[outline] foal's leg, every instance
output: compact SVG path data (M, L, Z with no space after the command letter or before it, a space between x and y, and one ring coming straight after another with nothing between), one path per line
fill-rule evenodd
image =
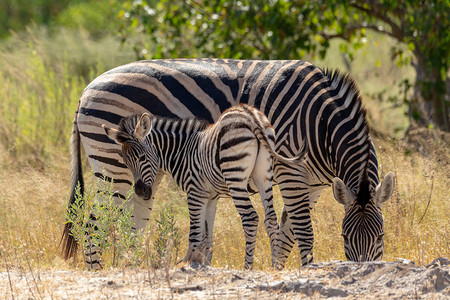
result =
M185 262L190 262L197 247L201 244L204 239L205 232L206 214L207 205L210 197L209 193L197 188L192 188L188 190L187 200L189 212L190 220L189 245L188 250L186 256L183 260Z
M264 208L265 217L264 222L268 236L269 236L272 256L272 268L275 264L278 247L277 241L279 232L279 228L275 211L273 205L273 191L272 187L273 181L272 158L270 154L264 149L260 149L252 174L253 180L259 191Z
M216 195L208 202L206 210L206 214L205 233L207 238L207 242L204 254L205 260L205 265L211 265L211 263L213 252L212 246L213 242L213 236L212 238L216 211L216 208L219 197L219 195Z
M233 200L235 207L240 215L245 236L246 245L244 269L248 270L253 268L254 255L258 223L258 215L252 204L248 194L247 187L250 175L254 166L257 154L255 150L258 146L255 138L239 144L240 148L231 154L241 158L232 160L233 156L227 157L232 152L221 153L221 162L220 166L224 178ZM238 135L238 131L234 133ZM241 133L239 136L244 136Z
M259 218L248 196L246 185L239 186L233 182L229 184L229 189L231 193L235 206L237 210L240 215L245 236L246 245L245 250L245 258L244 269L249 270L253 268L254 256L258 223Z

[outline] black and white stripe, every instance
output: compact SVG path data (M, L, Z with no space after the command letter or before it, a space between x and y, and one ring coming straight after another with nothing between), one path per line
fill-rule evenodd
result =
M275 180L279 185L285 203L280 224L280 266L284 265L295 241L299 246L303 265L312 261L313 234L310 214L310 210L317 200L322 189L330 185L335 177L340 178L351 196L352 203L364 203L364 208L373 203L373 199L357 199L361 186L373 193L379 184L377 157L369 135L358 90L351 79L339 73L326 72L304 61L273 61L206 59L174 59L141 61L118 67L101 75L87 86L81 98L74 122L72 137L72 153L73 183L81 179L79 147L82 143L95 174L101 174L104 168L107 176L114 178L118 198L130 189L133 176L122 160L120 147L106 137L101 127L103 123L110 127L117 126L122 117L149 112L158 116L188 118L197 117L213 123L226 109L239 103L245 103L257 108L265 114L275 129L275 149L285 156L292 157L298 153L306 140L308 158L294 167L277 161L274 167ZM134 197L136 228L144 228L151 210L152 201ZM350 252L361 253L361 247L350 239L350 243L345 248L348 259L357 260ZM364 229L367 223L353 223L362 228L362 238L365 242L372 239ZM375 256L364 254L357 256L369 260L382 257L382 247ZM66 240L66 255L70 256L73 242L69 236ZM381 217L381 210L376 213Z
M144 113L140 119L136 116L126 117L120 122L118 130L103 126L107 135L122 146L122 157L134 176L136 195L148 200L156 191L153 186L158 169L171 175L187 195L190 218L189 251L186 257L187 261L203 240L204 235L209 238L204 253L207 263L211 263L212 251L212 234L217 201L220 196L230 195L241 218L246 240L245 269L252 269L258 221L258 216L249 198L247 188L251 179L260 193L265 211L265 226L270 239L272 254L272 264L276 261L276 242L278 235L278 226L277 219L273 206L273 193L272 189L273 175L272 167L274 158L287 164L298 164L304 155L289 159L278 155L274 149L274 130L265 116L255 108L243 104L227 109L212 126L197 119L167 119Z

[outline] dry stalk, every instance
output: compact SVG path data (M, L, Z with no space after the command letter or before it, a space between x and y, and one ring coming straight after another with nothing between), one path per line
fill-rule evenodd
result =
M166 252L164 266L165 278L167 282L169 289L171 297L171 299L174 299L173 293L171 285L170 274L169 275L170 268L170 264L172 256L171 253L170 253L173 246L173 240L171 239L170 238L167 242Z
M29 254L27 250L25 256L25 257L27 264L29 270L34 284L37 291L40 299L44 298L42 296L39 288L35 277L29 260L28 254ZM30 290L31 292L31 289Z
M147 273L148 279L150 286L150 288L153 288L152 283L152 276L150 270L150 265L149 263L151 255L150 242L150 237L151 236L147 235L145 244L145 248L146 248L144 257L146 256L145 260L146 260L147 269ZM156 279L156 276L155 277Z
M16 299L14 297L14 292L11 279L10 274L9 268L8 264L6 260L6 253L3 257L5 262L5 264L7 271L8 278L10 290L11 290L11 294L12 300Z
M423 214L418 223L419 224L421 223L426 214L431 202L431 199L434 186L434 173L431 177L431 184L430 193L428 199L427 205Z

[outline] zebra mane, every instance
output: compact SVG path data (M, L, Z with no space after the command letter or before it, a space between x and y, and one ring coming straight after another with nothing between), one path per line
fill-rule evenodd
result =
M367 119L367 114L366 110L363 106L362 99L359 88L358 88L354 79L349 74L336 70L325 69L324 73L328 78L331 89L339 91L344 88L347 88L347 94L352 94L351 102L349 106L357 106L358 108L354 118L356 120L360 120L361 124L358 129L358 135L363 131L366 139L364 145L361 147L365 147L363 156L365 157L364 164L359 176L359 181L357 185L357 200L359 205L364 208L371 198L369 172L371 149L370 127L369 127Z
M360 205L363 209L370 200L372 195L371 192L370 188L369 171L370 160L371 146L371 139L369 138L366 143L366 154L367 158L366 163L361 173L361 175L359 181L359 187L357 195L357 200Z
M152 123L156 128L164 128L164 126L168 124L172 125L171 128L179 128L180 126L188 121L192 121L192 129L199 131L206 129L210 124L209 122L202 119L195 118L187 119L170 118L151 115ZM140 119L141 115L139 114L132 115L122 118L119 124L118 130L128 134L133 135L136 126Z
M136 126L140 119L141 115L136 114L134 115L128 116L121 119L118 129L119 131L127 133L131 135L133 134Z

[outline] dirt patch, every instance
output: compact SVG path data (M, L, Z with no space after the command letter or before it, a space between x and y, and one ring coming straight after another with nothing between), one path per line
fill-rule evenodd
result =
M447 258L441 258L424 267L417 266L412 261L358 263L340 262L315 263L310 266L293 271L269 272L254 271L250 272L202 267L197 269L184 267L170 270L116 270L96 272L68 271L24 271L12 270L0 273L0 293L7 299L51 298L57 299L172 299L235 299L239 298L270 299L286 299L307 297L318 298L348 298L423 299L450 299L450 269Z

